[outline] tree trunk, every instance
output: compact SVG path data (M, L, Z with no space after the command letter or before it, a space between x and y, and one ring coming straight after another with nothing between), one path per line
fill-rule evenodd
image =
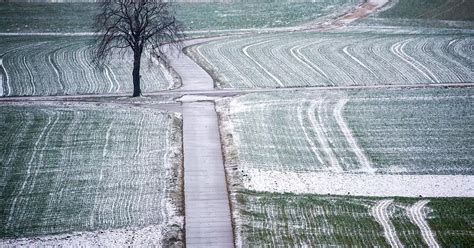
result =
M140 72L141 56L141 52L134 52L134 62L132 75L133 77L133 84L134 88L133 93L133 97L136 97L141 95L140 82Z

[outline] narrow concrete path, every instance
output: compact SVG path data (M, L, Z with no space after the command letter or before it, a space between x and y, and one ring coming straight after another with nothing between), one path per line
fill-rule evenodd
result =
M213 102L186 102L182 104L183 124L184 170L185 216L186 247L217 247L222 248L234 246L229 202L221 146L217 115ZM170 59L170 63L182 79L183 86L181 90L197 91L214 89L213 80L207 73L185 54L175 54ZM187 41L186 46L193 44ZM193 43L199 42L194 39Z
M171 67L180 75L182 82L182 86L178 90L189 91L214 90L214 86L213 79L197 64L193 60L183 53L177 52L175 48L167 46L167 50L172 51L167 55L170 62ZM202 39L197 39L187 40L184 42L184 46L189 46L212 40L217 38L204 38Z
M228 196L223 164L217 118L213 102L194 102L192 103L183 103L183 128L184 150L184 176L186 243L187 247L233 247L233 236Z

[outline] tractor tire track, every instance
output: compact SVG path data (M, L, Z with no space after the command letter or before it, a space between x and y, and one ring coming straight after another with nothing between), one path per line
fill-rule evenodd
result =
M334 116L340 129L344 135L345 138L355 154L362 168L361 169L365 172L373 174L375 171L369 159L360 147L355 139L352 134L351 130L347 125L342 114L344 107L350 99L345 98L341 98L337 103L333 113Z
M377 221L379 223L382 225L384 231L384 235L387 241L390 245L391 247L398 248L402 248L403 246L401 243L393 225L390 219L388 212L388 208L393 202L392 198L387 200L381 200L376 203L371 209L371 213Z
M422 200L417 202L413 205L407 209L407 213L412 222L417 225L421 232L424 242L431 248L439 248L440 246L436 240L435 236L424 217L423 212L424 207L429 203L429 200Z

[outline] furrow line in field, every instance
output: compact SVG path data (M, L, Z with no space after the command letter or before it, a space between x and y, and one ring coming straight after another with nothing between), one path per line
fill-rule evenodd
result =
M375 173L375 170L371 164L369 159L360 147L358 143L353 136L351 131L344 120L343 113L344 106L346 105L349 100L348 98L341 98L337 103L333 113L334 116L340 129L343 133L345 138L355 154L361 166L363 171L369 173Z
M113 91L114 84L111 76L112 71L108 65L105 65L105 69L104 67L105 73L107 78L109 83L110 83L110 87L108 91L109 93Z
M271 42L274 40L265 40L259 42L250 44L245 46L242 50L243 53L259 67L276 82L279 86L284 87L284 85L280 80L280 79L270 72L266 67L261 64L255 59L251 56L249 55L248 50L249 48Z
M16 126L17 127L18 127L17 131L17 135L13 142L11 146L10 153L9 153L7 158L3 157L1 158L3 162L4 160L3 167L4 165L5 169L3 172L2 177L1 176L0 181L6 182L6 178L4 177L8 176L7 171L11 171L13 169L10 165L11 161L16 158L18 153L19 153L19 149L18 149L20 145L22 140L24 140L26 132L27 129L28 131L29 124L33 122L32 119L31 115L27 113L18 113L20 121Z
M9 84L9 81L7 73L4 67L3 66L3 59L4 58L0 57L0 68L2 71L2 73L0 73L0 96L3 96L4 94L4 84L7 85ZM5 83L4 80L4 74L5 76Z
M198 45L192 50L202 63L211 68L214 72L220 87L226 88L231 87L249 88L264 87L281 87L280 83L286 87L332 85L402 85L408 82L414 85L428 83L450 83L469 82L473 80L470 65L472 61L472 53L469 49L473 39L464 35L439 36L429 35L373 34L366 37L356 34L343 35L336 33L332 34L293 34L284 36L264 35L252 38L229 39ZM449 49L445 48L450 42Z
M80 125L80 120L74 112L68 112L68 114L73 116L66 116L71 118L71 120L65 131L65 134L74 134L72 135L63 135L61 141L64 148L60 149L61 158L59 162L60 168L58 178L51 186L53 192L58 192L54 197L50 197L47 206L46 216L52 216L56 206L58 206L63 196L64 191L69 179L72 178L68 174L68 167L64 165L70 164L71 156L73 152L74 143L74 139L77 134L78 125Z
M10 227L12 224L11 220L12 221L14 214L15 208L19 198L22 194L30 177L31 171L33 164L33 162L37 152L37 147L42 139L47 129L51 123L51 116L47 113L46 113L48 120L46 124L42 129L32 149L32 154L31 154L29 162L27 164L27 168L25 178L20 188L13 199L12 204L10 208L8 216L7 227Z
M419 67L423 68L432 80L436 83L440 83L442 81L432 72L431 68L432 69L436 70L437 69L435 64L430 65L431 69L429 68L420 61L420 59L423 59L423 55L428 53L427 49L428 41L428 39L420 40L419 38L415 40L418 42L414 42L413 48L415 51L419 51L424 52L418 54L418 58L416 59L411 56L407 54L404 48L410 41L410 39L407 43L403 44L400 50L404 55L419 65ZM432 54L429 54L430 61L431 60L435 59L435 58ZM428 61L425 61L426 64L430 63L429 59Z
M0 90L3 95L18 95L22 96L37 95L70 95L77 94L118 93L132 90L128 83L131 79L127 62L130 55L126 53L122 55L115 54L111 56L110 63L103 68L96 66L92 61L91 47L85 39L73 39L63 38L52 39L43 37L36 41L32 41L30 45L16 47L0 55L3 63L0 67L2 86ZM150 62L151 66L159 68L144 68L142 73L143 91L155 91L159 89L172 88L174 78L165 72L165 67L160 63Z
M39 165L44 165L43 157L44 157L45 150L48 145L49 138L52 131L55 127L60 118L60 113L54 112L51 114L55 115L55 119L51 126L50 126L48 131L47 131L45 136L43 140L43 145L39 153L39 157L37 160L37 164L35 167L35 171L33 177L32 175L32 180L28 194L31 194L34 188L36 181L37 176L41 166Z
M97 188L101 189L100 188L103 182L104 176L104 172L106 164L106 158L108 158L108 148L110 140L111 134L111 130L114 126L116 120L112 120L109 125L107 129L104 144L102 151L102 159L103 163L100 166L97 185ZM96 195L93 202L93 206L92 210L90 214L89 225L92 229L95 225L95 216L97 211L101 212L100 211L100 208L98 211L96 207L100 207L98 201L97 195ZM114 200L117 198L115 196ZM100 216L100 214L97 215Z
M63 93L65 90L65 88L62 82L60 73L59 69L56 64L56 63L53 62L52 54L51 53L49 54L48 55L48 61L53 69L54 72L57 80L58 82L59 87L60 85L60 89ZM52 53L53 53L53 55L56 54L59 49L55 49Z
M313 45L315 43L309 43L311 44L306 44L298 45L294 46L289 49L291 56L292 56L300 63L314 72L319 76L323 78L326 82L331 82L331 80L328 76L320 67L313 63L301 52L301 50L308 47L309 46ZM305 72L298 72L302 74ZM310 86L312 82L309 82Z
M346 46L343 48L343 52L353 60L366 69L370 72L371 71L367 66L354 56L353 55L349 53L348 48L348 46Z
M437 242L431 229L426 221L424 217L423 210L425 206L429 203L429 200L422 200L417 202L407 209L407 213L412 222L417 225L421 232L424 242L431 248L439 248L440 246Z
M34 79L31 71L29 67L26 62L26 57L24 55L21 57L21 61L23 66L26 70L28 77L28 83L31 84L31 90L30 90L32 95L34 95L36 91L36 88L34 83ZM27 87L26 89L28 89Z
M326 155L329 162L328 169L339 172L343 171L338 161L336 156L331 148L329 144L328 138L327 138L323 128L323 124L321 120L321 111L316 111L316 107L320 110L324 102L316 101L312 101L307 111L307 115L311 123L313 129L316 135L318 142L321 146L320 150L323 150ZM318 115L319 123L316 119L316 115Z
M390 49L392 51L391 52L410 65L416 70L421 73L421 74L432 82L434 83L438 83L434 80L422 70L412 62L408 59L412 58L405 53L404 53L402 49L409 41L403 41L393 44Z
M306 139L310 146L311 150L321 164L322 165L324 165L324 161L322 160L321 155L320 155L316 145L309 136L308 131L307 133L305 125L306 126L303 122L303 111L304 105L307 103L304 101L299 104L297 113L297 117L300 124L301 129L302 129Z
M376 203L372 208L370 213L374 216L378 223L382 225L384 231L384 235L386 239L391 246L391 247L398 248L404 247L401 243L393 225L390 219L388 212L388 208L393 202L392 198L388 200L381 200Z

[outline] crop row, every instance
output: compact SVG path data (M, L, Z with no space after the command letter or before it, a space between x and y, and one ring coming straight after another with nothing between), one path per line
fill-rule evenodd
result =
M21 37L2 37L1 46L5 48L0 51L0 71L2 83L0 89L0 95L7 96L30 95L61 95L107 93L132 92L132 76L131 72L133 60L129 52L123 55L115 54L108 65L98 66L93 63L93 48L91 38L71 37L40 38L36 37L32 38ZM174 87L173 79L161 64L160 65L144 56L142 70L142 91L154 91Z
M295 33L280 35L266 35L218 40L203 44L191 48L187 51L212 74L220 87L229 88L325 86L411 84L468 82L474 82L471 66L474 62L473 37L466 35L428 35L356 33Z
M2 200L0 204L0 237L6 238L122 228L129 228L156 225L161 227L155 232L164 232L159 235L166 237L165 231L173 229L172 224L182 229L182 212L179 167L181 158L179 125L180 119L176 116L148 110L135 109L119 110L103 107L64 107L21 105L3 105L0 109L0 158L2 169L0 180ZM160 242L163 240L148 240L152 242Z
M411 198L395 199L382 199L355 197L262 193L250 191L238 192L237 217L237 227L236 231L238 244L243 247L256 246L273 246L280 245L297 247L306 246L377 246L381 247L426 246L434 247L445 246L460 246L467 245L473 241L473 234L469 224L473 214L467 210L473 203L472 199L452 199L442 198L427 200L419 200Z
M376 172L410 174L473 174L472 131L473 133L472 98L472 88L459 88L457 89L427 89L343 91L315 91L291 93L287 92L279 93L251 94L220 102L219 107L224 134L231 133L239 167L247 169L256 169L295 172L357 172L372 173Z

